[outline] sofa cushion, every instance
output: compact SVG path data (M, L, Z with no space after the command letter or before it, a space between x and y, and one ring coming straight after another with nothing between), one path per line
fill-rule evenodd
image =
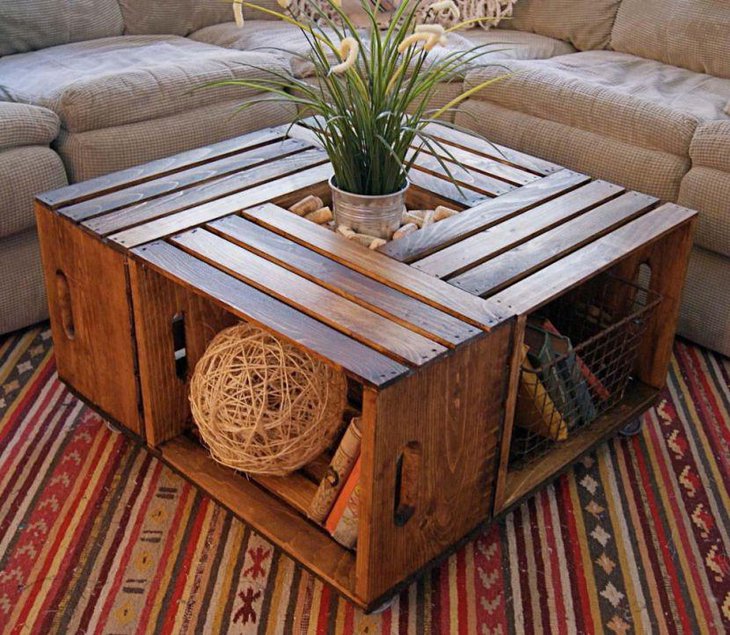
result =
M119 0L124 22L124 33L135 35L164 34L186 35L194 31L210 25L232 20L232 8L230 3L219 0L155 0L151 2L147 0Z
M499 27L535 33L569 42L579 50L601 49L608 47L614 22L621 0L519 0L514 6L512 20L504 20Z
M64 2L57 0L1 0L0 5L0 56L29 51L67 43L122 34L123 30L122 16L116 0L75 0L71 2Z
M59 156L48 147L36 146L27 146L0 150L0 215L0 238L34 227L35 223L34 218L33 203L34 195L66 185L66 176L63 164Z
M700 125L692 141L690 152L693 167L682 182L679 201L683 205L700 211L696 237L696 244L730 258L730 120L712 122Z
M505 61L501 67L483 68L467 74L466 86L470 88L485 80L505 74L504 68L514 73L474 96L526 114L615 138L631 144L684 156L688 156L690 143L699 122L717 119L729 119L722 110L730 97L730 81L716 78L626 54L607 51L590 51L538 61Z
M48 107L59 115L65 130L77 132L148 120L186 111L209 104L239 98L243 100L255 94L254 90L237 86L217 87L203 87L211 81L261 77L265 74L251 66L284 69L273 57L262 53L232 51L174 36L124 36L71 44L33 52L0 58L0 75L3 79L0 96L11 101L26 102Z
M283 61L289 61L296 77L308 77L313 75L313 65L295 56L308 54L309 47L305 37L296 26L282 22L249 20L241 30L234 23L219 24L202 29L190 35L190 39L227 48L242 50L261 50L276 56ZM513 31L487 30L475 28L449 35L450 44L448 52L452 51L457 45L470 46L492 45L484 51L490 51L487 59L536 59L575 52L574 48L568 43L536 34ZM294 55L278 50L266 47L274 47L291 51ZM433 52L447 51L438 47Z
M31 105L7 102L0 102L0 149L29 145L48 145L57 137L59 130L59 120L56 114L47 109Z
M718 77L730 78L730 3L726 0L623 0L613 31L611 44L613 49Z

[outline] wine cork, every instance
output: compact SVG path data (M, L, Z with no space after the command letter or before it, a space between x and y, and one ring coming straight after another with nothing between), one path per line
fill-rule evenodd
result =
M323 224L328 222L333 219L333 215L331 210L329 207L325 206L313 212L306 214L304 218L318 224Z
M441 205L436 207L434 214L434 221L436 222L453 216L458 214L458 211L448 207Z
M378 237L364 234L354 233L347 238L362 245L368 248Z
M418 230L418 226L414 223L409 223L400 227L393 235L392 240L399 240Z
M296 203L289 208L290 211L300 216L304 216L309 213L314 212L324 207L323 201L318 196L309 195Z
M426 210L422 217L421 228L427 227L429 225L433 224L435 220L435 212L432 210Z
M384 239L380 238L377 238L371 242L369 246L369 249L374 250L378 249L381 246L386 244L388 242Z
M343 225L339 225L337 228L337 232L344 236L347 238L349 238L356 234L355 233L350 227Z
M418 227L420 227L423 221L423 218L421 214L422 210L415 210L407 212L403 217L402 220L403 225L414 224Z

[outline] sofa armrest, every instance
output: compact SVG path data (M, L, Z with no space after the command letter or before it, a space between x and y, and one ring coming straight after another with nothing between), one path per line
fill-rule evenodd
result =
M47 146L58 136L60 125L59 119L56 114L45 108L25 104L9 102L0 102L0 150L8 148L31 145L40 145Z

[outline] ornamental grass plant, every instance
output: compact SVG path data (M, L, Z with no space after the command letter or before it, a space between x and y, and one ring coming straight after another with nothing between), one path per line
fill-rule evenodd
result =
M501 78L490 80L473 87L438 108L430 107L441 83L462 82L466 69L492 49L484 45L465 50L434 50L446 46L449 34L489 19L458 21L458 9L452 0L429 3L424 0L402 0L386 27L379 26L379 3L360 0L370 28L358 29L341 6L340 0L308 0L314 20L306 23L298 19L289 6L290 0L278 0L282 10L277 11L243 0L235 0L233 5L236 22L244 29L243 9L265 13L299 27L308 44L308 52L304 54L273 46L267 48L288 53L312 64L317 82L310 83L285 72L252 66L263 74L263 78L230 80L217 85L239 85L266 93L242 104L241 110L263 101L292 103L298 107L297 124L304 118L331 160L336 186L352 194L385 195L399 191L406 185L408 172L422 151L434 154L444 170L453 180L453 167L459 163L449 151L427 128L433 122L459 128L441 118L455 109L461 102ZM444 11L451 13L457 24L449 28L430 23L429 17Z

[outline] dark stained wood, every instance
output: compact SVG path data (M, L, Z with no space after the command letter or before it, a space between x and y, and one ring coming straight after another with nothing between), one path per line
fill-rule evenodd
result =
M479 232L563 194L590 181L590 177L564 170L538 181L530 183L519 189L480 204L457 215L430 226L401 240L388 243L378 250L396 260L409 263Z
M452 162L448 162L444 160L444 164L448 167L454 179L464 191L465 202L482 200L486 197L497 196L513 190L515 186L504 181L479 172L469 170ZM414 166L416 170L425 172L439 177L448 176L441 164L435 155L423 152L417 157Z
M275 140L284 138L286 126L280 126L276 128L266 128L215 144L198 148L110 174L73 184L39 195L38 199L53 209L72 204L125 187L129 187L197 165Z
M651 209L657 204L657 200L647 195L631 192L613 200L512 248L482 264L468 270L462 274L449 279L450 283L473 294L483 296L497 292L524 277L566 255Z
M355 593L355 556L332 540L324 531L317 528L294 509L245 477L217 463L209 457L206 450L193 440L181 436L161 446L160 455L163 461L227 508L261 534L352 601L361 606L365 606L365 601Z
M63 215L77 221L87 220L95 216L142 203L179 190L211 181L255 166L309 148L304 142L291 139L281 139L260 146L170 174L129 187L98 196L63 208ZM86 223L92 229L97 230L95 223ZM103 220L108 221L114 216L105 216ZM130 213L138 208L132 208Z
M412 184L425 189L436 194L450 203L456 203L463 206L470 207L476 205L489 197L485 194L480 193L462 185L460 189L446 177L444 178L437 176L433 173L427 172L414 168L409 173L409 179Z
M209 202L123 231L109 236L110 240L122 247L129 249L219 218L247 207L253 206L327 180L332 175L332 168L328 163L315 167L301 170L288 175L286 179L271 181L244 191L220 198Z
M36 203L36 218L48 298L57 367L60 378L74 387L76 391L138 435L143 435L136 371L136 352L134 343L133 322L127 291L126 256L109 250L91 236L77 230L72 224L41 204ZM64 283L58 283L60 273Z
M506 393L507 375L496 359L507 360L511 346L513 323L507 323L484 336L461 347L438 364L430 365L377 394L367 389L363 407L362 471L356 589L358 595L368 598L377 597L408 574L418 569L468 532L490 513L492 501L491 491L495 475L493 458L496 452ZM395 523L394 508L398 456L407 448L419 448L420 468L414 514L402 527Z
M225 273L164 242L156 243L133 250L135 256L180 284L188 286L214 300L230 312L303 347L320 357L340 366L354 378L369 385L381 386L408 372L408 368L389 358L363 345Z
M362 305L401 324L409 326L447 346L454 346L480 333L477 328L417 300L284 237L267 230L238 216L229 216L207 225L209 229L266 258Z
M437 343L339 295L268 260L203 229L198 229L175 236L171 242L209 264L226 272L304 313L361 342L406 363L421 365L447 350Z
M591 209L595 206L612 198L623 191L619 186L600 181L594 181L586 185L543 204L479 233L412 263L418 269L442 279L460 273L526 240Z
M523 315L517 317L513 333L512 346L509 362L509 377L505 402L505 414L499 448L499 460L497 474L494 485L493 514L497 514L504 508L504 503L507 478L515 412L522 367L524 335L527 317Z
M138 353L140 382L143 400L145 433L148 444L154 447L177 436L191 426L189 401L189 379L197 362L214 336L223 329L238 322L238 318L212 302L190 292L187 288L132 260L130 264L130 276ZM187 376L179 377L176 372L172 331L172 320L177 316L182 316L184 326L187 369Z
M467 150L473 153L479 154L543 176L562 170L560 166L546 161L497 144L493 144L472 134L451 128L441 124L430 124L424 129L438 139Z
M690 221L697 213L675 205L664 205L630 222L611 233L559 260L486 300L495 311L506 310L514 316L533 311L582 282L600 273L643 246L654 242L678 226Z
M637 382L628 387L625 396L619 404L602 415L592 423L590 427L571 437L567 441L561 442L548 454L518 470L513 469L508 472L505 485L505 497L500 509L500 513L507 510L526 498L536 489L559 474L567 467L601 442L612 436L634 418L640 415L654 404L659 393L656 389Z
M488 329L498 321L498 314L485 312L482 305L484 301L403 264L387 259L368 249L351 242L340 235L317 225L273 205L263 205L242 211L244 217L285 236L293 241L304 245L345 265L431 305L478 326Z

